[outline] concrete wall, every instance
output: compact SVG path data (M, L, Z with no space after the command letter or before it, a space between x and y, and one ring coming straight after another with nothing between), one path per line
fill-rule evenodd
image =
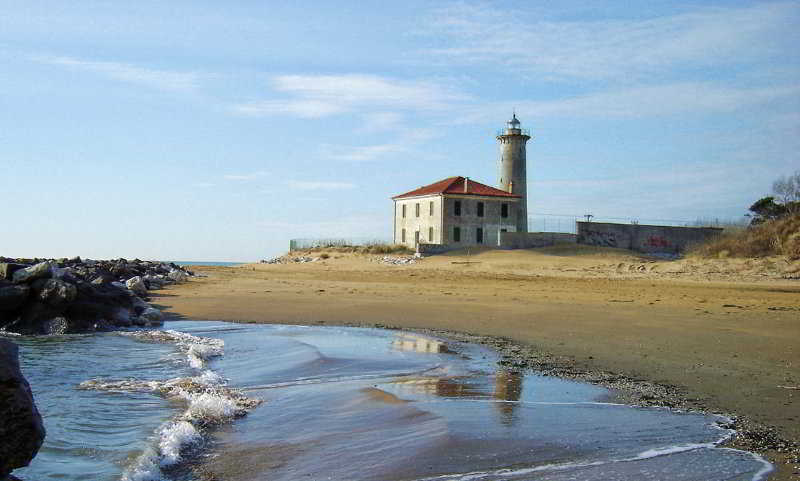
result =
M416 252L422 255L432 255L439 254L453 250L461 248L458 244L435 244L421 243L416 247Z
M490 247L499 245L500 241L499 235L503 229L510 231L516 231L516 214L519 207L519 200L515 198L501 198L470 196L466 195L462 196L449 194L444 199L443 229L444 233L442 244L452 244L455 248L479 245ZM484 203L484 217L477 216L478 202ZM460 228L460 242L454 242L454 227ZM483 229L483 243L477 243L477 228ZM508 217L503 218L501 214L502 204L508 204ZM461 216L455 216L455 202L461 202Z
M720 234L723 229L710 227L683 227L625 224L582 222L577 222L577 242L581 244L623 248L645 253L679 253L684 251L690 244L703 241L709 238Z
M566 233L534 232L529 233L523 232L506 232L500 234L500 247L504 249L521 249L543 247L565 243L576 243L578 235Z
M399 200L395 201L394 238L394 243L406 245L410 248L415 248L415 233L419 231L419 242L435 244L442 242L442 197L438 195ZM405 241L402 240L403 229L405 229ZM419 216L417 216L417 205L419 205ZM405 217L403 217L403 206L405 206ZM431 203L433 206L431 212ZM431 237L431 228L433 236Z

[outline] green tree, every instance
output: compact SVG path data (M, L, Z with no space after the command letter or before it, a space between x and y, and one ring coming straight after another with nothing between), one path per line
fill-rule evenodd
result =
M758 200L750 206L749 211L752 212L751 217L751 225L756 225L768 220L779 218L787 213L787 209L785 205L777 203L772 195Z

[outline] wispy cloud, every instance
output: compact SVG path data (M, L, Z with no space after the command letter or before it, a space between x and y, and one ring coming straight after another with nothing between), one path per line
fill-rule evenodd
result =
M326 158L334 160L338 160L360 162L372 161L384 156L401 152L406 149L403 145L395 143L362 146L349 146L329 144L322 144L320 147L321 155Z
M546 116L571 116L592 117L596 116L637 117L668 115L688 112L707 113L728 112L782 98L796 96L800 91L800 85L775 88L741 88L725 87L708 83L695 83L687 82L662 85L636 87L621 90L601 92L564 99L542 102L525 102L524 106L537 115Z
M349 74L345 75L285 75L273 77L270 82L273 90L288 97L284 98L244 103L232 107L235 112L246 115L262 116L287 114L305 118L317 118L345 113L381 109L440 110L446 108L452 101L463 99L463 95L448 87L432 82L417 80L400 80L382 76L361 74Z
M288 181L286 184L292 189L309 191L326 190L348 190L353 189L357 186L352 183L343 182L321 181Z
M257 171L252 173L242 174L228 174L223 176L225 180L242 181L249 181L266 176L268 173L264 171Z
M729 87L706 82L681 82L668 84L639 86L594 92L557 99L540 101L524 100L486 104L463 105L457 118L458 123L486 123L501 118L514 108L523 113L522 120L533 118L550 119L561 117L581 118L650 118L674 115L703 115L727 113L781 100L796 98L800 93L800 85L789 85L777 87Z
M193 72L183 72L148 68L126 63L102 61L94 61L63 56L37 56L32 59L42 63L95 73L115 80L167 91L194 91L198 86L200 75Z
M417 145L434 137L433 130L425 128L418 128L412 129L395 126L397 133L393 142L379 144L356 146L351 145L321 144L320 149L320 155L325 158L333 160L357 162L369 162L384 157L412 151Z
M771 55L785 39L780 32L793 33L800 16L800 10L795 2L773 3L757 3L751 6L734 8L703 8L688 12L652 18L625 20L561 21L542 19L516 9L507 10L483 3L461 2L436 10L422 32L446 47L432 47L421 52L422 61L440 61L475 65L482 64L553 78L614 78L643 75L681 67L704 67L753 61Z

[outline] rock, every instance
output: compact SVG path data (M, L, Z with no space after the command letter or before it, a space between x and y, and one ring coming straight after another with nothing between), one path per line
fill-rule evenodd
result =
M130 321L120 311L125 312L128 316L133 307L130 291L123 287L118 287L113 284L104 284L96 285L88 283L80 283L76 286L78 292L76 298L67 308L65 314L68 319L95 323L101 320L123 321L124 325L129 325Z
M0 263L0 280L12 280L14 272L15 272L26 267L24 264L10 263Z
M114 325L125 327L130 327L132 324L132 320L134 316L132 316L131 310L124 308L117 308L114 312L111 318Z
M0 339L0 479L6 476L14 469L27 466L37 453L45 437L45 431L40 414L37 409L28 383L19 369L18 356L18 349L16 345L4 339Z
M13 275L13 282L18 283L28 283L38 279L49 278L51 275L51 264L48 260L23 269L17 270Z
M42 322L43 333L49 335L60 335L64 334L68 332L70 326L68 320L61 316Z
M18 316L9 323L4 326L5 329L12 332L29 335L36 335L45 333L43 325L44 322L59 316L63 314L63 308L54 306L38 301L33 298L21 306Z
M74 285L59 279L40 279L31 284L36 296L36 299L50 305L59 307L65 306L74 300L77 294L77 289Z
M147 285L149 289L158 289L162 288L165 283L165 279L156 276L150 275L146 275L143 279Z
M169 272L167 276L171 279L176 282L184 282L186 281L188 276L187 277L186 273L178 269L173 269L173 270Z
M143 319L145 321L149 324L154 324L159 325L163 324L163 314L159 310L152 307L149 307L140 314L139 319Z
M138 316L142 314L146 309L151 308L151 306L140 298L134 295L131 300L132 301L134 314Z
M147 295L147 289L146 285L140 276L136 276L127 280L125 284L127 288L138 295Z
M11 311L16 309L22 305L27 298L30 291L30 287L26 285L10 285L6 286L0 286L0 311Z

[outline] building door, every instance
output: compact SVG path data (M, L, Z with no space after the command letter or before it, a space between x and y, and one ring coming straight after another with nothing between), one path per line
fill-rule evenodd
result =
M415 241L415 247L418 247L419 245L419 241L420 233L419 231L415 231L415 238L414 243Z

